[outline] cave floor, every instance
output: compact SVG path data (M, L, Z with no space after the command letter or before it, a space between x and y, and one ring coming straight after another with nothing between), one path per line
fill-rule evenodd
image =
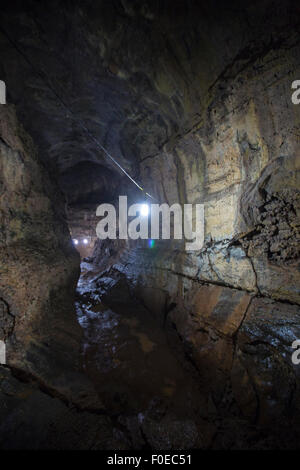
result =
M191 364L173 349L163 327L144 306L128 296L126 292L120 291L119 304L113 309L104 304L99 295L86 295L90 288L91 283L97 274L97 270L92 264L82 263L82 271L78 286L78 298L76 305L78 320L84 332L84 338L82 352L85 372L94 385L108 411L131 427L135 424L140 430L143 426L147 429L143 434L144 439L150 428L157 426L168 429L163 439L175 441L185 448L201 446L199 426L203 427L203 420L207 418L208 408ZM150 440L162 439L162 436L151 436ZM152 442L156 446L160 444ZM171 432L172 436L166 435Z
M99 285L110 284L111 279L99 271L97 266L85 262L81 263L81 276L78 282L76 308L78 320L83 330L82 359L84 372L92 382L109 416L121 427L130 448L173 449L186 449L213 448L218 449L275 448L277 438L269 434L268 430L263 430L243 419L235 409L221 410L216 407L212 395L206 392L199 372L184 351L184 347L176 332L171 331L135 298L121 285L116 288L111 297L103 295Z
M83 373L76 375L76 381L71 374L70 388L83 386L80 404L46 386L33 376L19 375L17 371L8 367L0 367L0 447L4 449L60 449L151 450L234 449L260 449L299 448L299 439L292 429L269 427L261 427L244 418L231 400L215 401L213 388L210 389L190 357L171 322L155 316L134 296L127 278L114 279L114 271L101 272L100 267L87 263L82 263L76 298L76 309L78 321L83 331L81 353Z

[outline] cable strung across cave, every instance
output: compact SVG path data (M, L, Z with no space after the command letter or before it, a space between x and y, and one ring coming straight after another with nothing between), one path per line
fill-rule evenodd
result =
M49 90L53 93L56 98L60 103L72 116L80 126L87 134L99 147L110 160L123 172L127 177L133 183L147 196L154 200L156 199L144 189L123 167L109 152L101 143L98 139L86 126L82 121L66 103L45 78L43 74L31 61L15 42L7 33L4 28L0 25L0 31L6 38L32 69L36 75L40 78Z

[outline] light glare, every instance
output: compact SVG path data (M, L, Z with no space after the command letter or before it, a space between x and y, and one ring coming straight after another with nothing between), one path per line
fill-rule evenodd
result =
M147 204L142 204L141 207L141 215L144 216L148 216L149 212L149 205Z

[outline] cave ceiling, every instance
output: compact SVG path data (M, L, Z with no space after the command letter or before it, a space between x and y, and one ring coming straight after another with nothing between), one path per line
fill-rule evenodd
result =
M267 28L273 28L271 15L276 13L279 40L284 28L278 20L281 11L273 12L269 2L252 2L247 8L239 2L228 3L193 1L102 1L95 2L20 2L19 7L4 2L1 13L2 23L0 38L1 76L6 80L8 100L16 105L19 118L38 146L40 156L49 168L58 173L62 188L71 198L72 188L81 174L92 174L97 166L112 187L118 187L121 177L120 172L106 156L89 133L93 135L134 177L138 177L140 162L171 146L175 139L201 122L201 109L211 105L211 91L219 87L218 93L222 98L222 83L267 48L272 46Z

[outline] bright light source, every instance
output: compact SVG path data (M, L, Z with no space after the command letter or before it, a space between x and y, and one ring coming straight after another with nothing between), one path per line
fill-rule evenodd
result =
M84 239L83 242L85 245L88 244L88 240L86 239Z
M149 212L149 205L147 204L143 204L142 203L140 212L142 216L148 216Z
M77 239L73 239L73 241L74 245L78 245L78 240Z

